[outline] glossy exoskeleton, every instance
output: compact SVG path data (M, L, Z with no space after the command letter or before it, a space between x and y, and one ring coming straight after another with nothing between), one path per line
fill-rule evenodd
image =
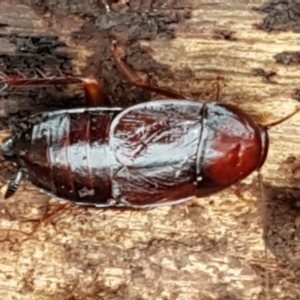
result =
M101 87L95 80L86 78L47 78L43 76L34 79L14 78L5 77L3 81L8 85L15 86L27 84L64 84L81 82L85 88L88 105L94 107L79 109L71 109L37 114L24 121L22 128L15 129L10 138L4 142L1 149L4 157L16 164L18 170L9 184L5 197L10 197L16 190L23 175L45 192L59 198L69 200L79 205L145 207L178 203L192 198L206 196L222 190L243 179L255 170L259 170L265 161L268 151L268 134L266 128L254 122L251 117L236 107L216 102L204 104L189 100L174 91L151 86L141 80L122 60L118 53L116 45L112 44L112 54L118 67L134 85L160 93L173 99L159 100L138 104L125 109L119 108L100 107L105 101L105 96Z

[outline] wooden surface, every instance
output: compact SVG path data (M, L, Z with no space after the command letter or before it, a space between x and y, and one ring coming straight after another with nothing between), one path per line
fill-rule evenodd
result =
M265 197L260 193L256 173L238 185L211 197L195 200L172 207L162 207L146 211L127 211L73 208L63 211L48 222L39 222L47 210L53 208L57 201L39 193L34 187L24 182L15 196L8 200L0 199L0 299L185 299L300 299L299 285L300 253L299 214L300 149L299 145L300 119L299 114L284 123L270 129L270 149L267 161L261 171L265 187ZM144 100L148 95L141 91L136 91L119 75L109 57L108 46L112 37L128 42L127 62L140 71L148 73L149 77L160 85L173 87L191 96L197 101L210 100L209 86L218 75L225 78L226 86L222 91L222 101L235 104L263 123L270 123L292 112L299 105L295 98L300 87L299 68L296 52L300 49L299 43L297 6L292 1L275 5L265 5L265 12L251 9L264 5L261 1L183 1L172 9L170 0L164 6L157 1L153 6L139 6L137 1L118 1L112 6L109 19L98 16L105 13L105 6L96 2L63 1L31 1L0 1L0 67L7 71L17 68L24 72L29 68L51 66L58 63L67 71L96 74L105 84L113 104L129 97L127 105ZM28 91L22 89L17 91L6 90L1 93L0 112L3 139L9 132L6 124L22 115L41 110L70 106L74 102L57 101L57 93L50 90ZM24 38L53 36L50 53L41 55L32 43L24 46ZM152 23L155 33L143 40L146 30L133 33L134 21L128 22L130 13L140 16L144 14L143 25ZM2 162L2 197L12 168L8 163ZM169 23L146 14L155 9L164 16L177 13ZM70 88L59 92L69 99L74 91ZM129 11L123 7L130 2ZM22 47L31 50L22 52ZM168 33L172 28L174 35Z

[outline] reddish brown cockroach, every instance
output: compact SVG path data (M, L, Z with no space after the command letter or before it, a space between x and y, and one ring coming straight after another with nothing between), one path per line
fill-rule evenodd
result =
M45 192L59 198L69 200L79 205L92 205L102 207L116 206L121 207L147 207L179 203L195 197L203 197L220 191L243 179L255 170L259 170L264 163L268 152L268 128L254 122L251 117L236 107L218 102L203 104L190 100L173 91L149 85L141 80L122 60L118 54L117 47L113 44L111 51L119 69L125 74L134 85L166 96L172 99L148 102L135 105L126 109L103 107L106 98L102 88L96 80L78 77L48 78L42 74L37 78L30 79L4 77L3 82L10 86L81 83L84 87L89 108L61 110L36 114L23 122L27 127L14 130L11 136L3 144L1 149L4 157L15 163L18 169L9 184L5 198L14 194L23 176ZM296 112L280 121L281 122L295 114Z

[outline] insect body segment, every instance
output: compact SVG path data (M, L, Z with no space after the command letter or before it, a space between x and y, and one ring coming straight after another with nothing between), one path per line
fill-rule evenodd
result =
M34 115L29 120L27 128L17 131L2 147L3 155L16 163L31 182L43 190L59 198L67 199L76 203L103 206L132 206L139 207L175 203L197 196L204 196L223 189L248 176L251 172L260 167L265 159L267 148L262 149L260 137L264 130L253 122L247 115L241 114L238 118L234 107L217 103L202 104L187 100L161 100L136 105L124 110L120 108L95 108L66 110ZM250 154L253 158L249 159Z
M11 196L16 190L23 174L34 184L44 191L56 197L68 200L80 205L143 207L151 207L166 204L173 204L188 200L195 196L202 197L220 191L245 178L252 172L261 168L265 161L268 151L268 134L266 128L256 123L245 113L236 107L216 102L205 104L190 100L185 97L174 91L157 87L144 82L125 64L117 53L115 44L110 48L118 67L129 79L136 86L168 96L173 95L172 99L152 101L135 105L125 109L119 108L100 107L106 99L102 86L95 80L80 78L86 93L89 108L63 110L37 114L22 122L27 125L13 131L12 135L1 147L2 153L7 159L14 162L19 170L12 179L5 197ZM17 85L18 81L7 79L7 84ZM35 85L36 79L32 79L31 84ZM62 79L61 84L70 83Z
M83 109L69 110L38 114L31 117L27 124L27 128L17 132L5 143L6 147L1 149L4 156L9 158L17 164L32 183L53 195L76 202L80 200L84 202L93 203L96 196L97 202L101 203L110 197L110 178L107 154L107 133L111 120L118 111L118 109L91 109L87 110Z

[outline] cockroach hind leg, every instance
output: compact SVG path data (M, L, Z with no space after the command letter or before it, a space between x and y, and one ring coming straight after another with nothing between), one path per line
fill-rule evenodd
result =
M97 79L93 77L71 76L66 76L59 71L59 75L56 76L54 75L51 76L45 73L41 70L36 68L35 71L36 72L35 76L27 78L18 70L14 71L19 75L17 76L9 76L0 71L0 93L4 90L9 86L17 88L17 87L28 86L44 86L59 85L80 84L83 86L85 93L87 106L108 106L108 99L101 84L99 83Z
M20 169L14 173L11 178L7 188L6 192L4 196L4 199L7 199L11 197L17 190L19 186L22 179L23 173L21 169Z
M82 78L82 82L85 93L87 106L91 107L108 106L109 106L109 101L107 96L105 92L104 91L103 86L99 83L97 79L93 77L84 77L86 78Z
M157 93L172 99L188 99L190 98L182 94L177 92L177 91L167 88L162 88L151 84L145 81L131 68L123 61L123 56L125 55L121 55L120 52L121 47L117 45L117 41L112 41L110 49L111 54L113 57L115 61L116 65L120 72L124 74L127 78L130 83L139 88L141 88L148 91Z
M96 78L92 76L83 77L81 76L64 76L59 69L59 76L48 76L43 72L39 69L36 69L37 74L43 79L48 80L48 85L55 84L80 84L83 86L86 98L86 102L87 106L92 107L105 106L109 105L107 95L106 95L102 86Z

